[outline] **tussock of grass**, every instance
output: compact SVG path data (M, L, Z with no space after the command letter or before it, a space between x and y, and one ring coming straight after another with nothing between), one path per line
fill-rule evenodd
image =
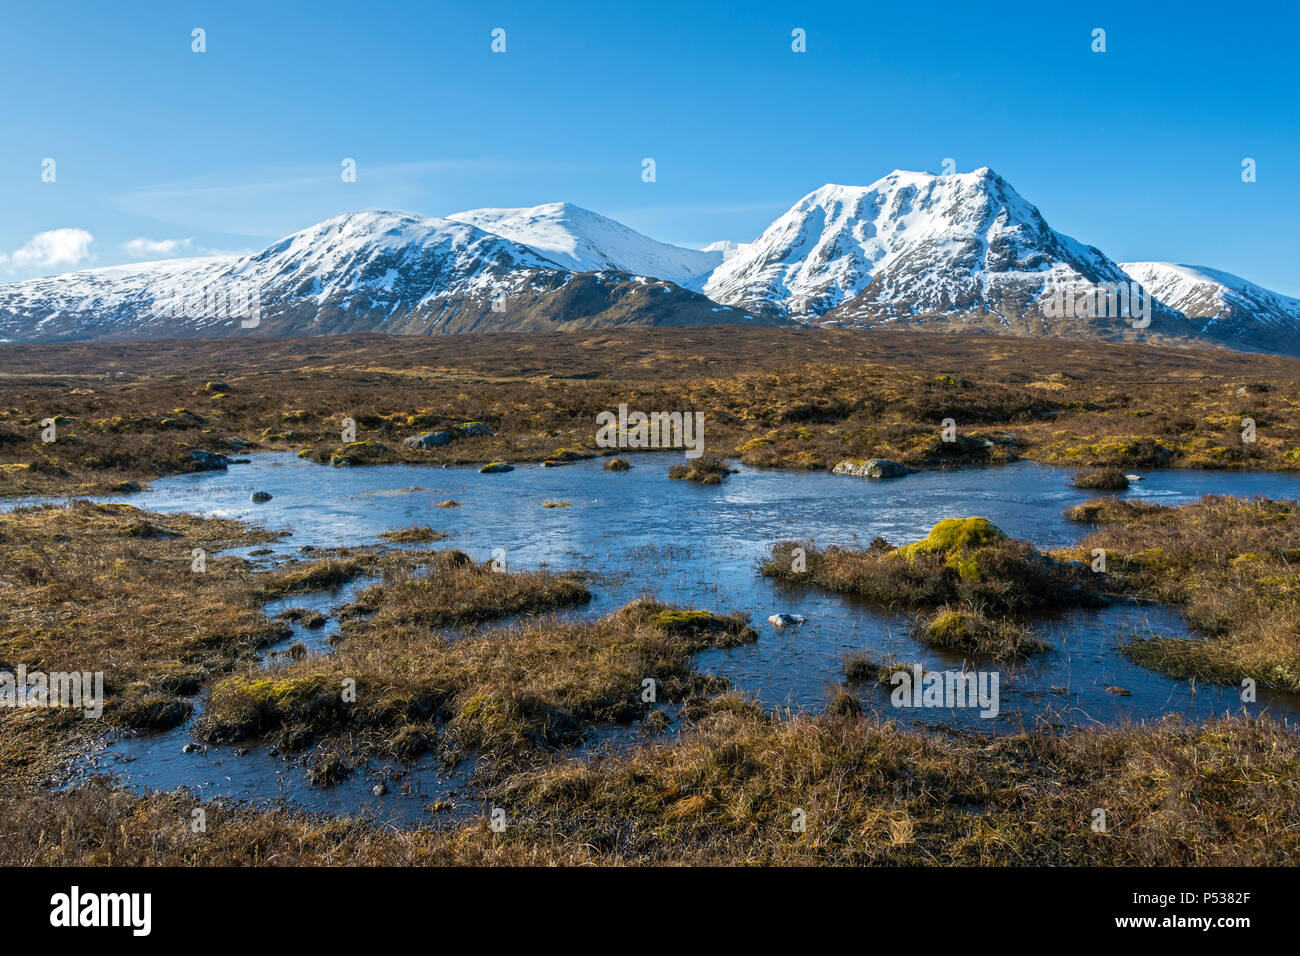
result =
M696 638L707 635L711 646L732 647L751 642L757 638L757 633L749 625L747 615L737 612L721 616L707 610L666 608L650 612L649 619L653 625L671 633Z
M898 669L895 665L877 663L870 655L860 652L854 652L845 655L843 659L843 670L846 680L852 684L871 683L888 684L890 676Z
M450 536L445 532L441 532L427 526L413 525L407 528L397 529L379 534L380 538L396 543L428 543L442 540Z
M1129 486L1129 480L1122 469L1113 468L1103 468L1077 473L1072 482L1076 488L1091 490L1116 491L1126 490Z
M886 608L920 608L963 603L986 614L1044 611L1079 606L1097 606L1105 602L1085 565L1056 561L1022 540L1011 539L983 518L941 520L926 539L895 549L879 538L866 549L818 548L811 542L782 541L774 545L761 570L771 577L810 584L827 590L854 594ZM797 570L795 548L802 548L806 570Z
M1073 506L1063 513L1068 520L1084 523L1099 523L1131 520L1140 516L1159 514L1165 510L1165 506L1137 501L1112 498L1098 498Z
M1300 507L1295 502L1209 496L1177 508L1104 499L1079 505L1066 514L1073 519L1095 522L1100 528L1061 556L1088 557L1094 548L1106 551L1108 587L1179 606L1202 640L1181 640L1159 637L1131 641L1124 650L1137 663L1175 676L1223 684L1239 684L1248 676L1264 687L1300 693L1300 521Z
M187 866L536 865L583 861L589 855L577 847L564 850L541 841L533 847L498 838L485 824L452 830L423 829L401 833L360 818L331 819L283 809L262 810L202 801L183 791L137 796L99 779L64 793L17 792L0 783L0 826L23 835L0 844L0 866ZM209 827L204 839L196 840L191 829L192 811L202 806ZM344 772L341 759L325 757L336 769L323 765L317 774Z
M532 614L580 605L590 600L592 594L577 576L546 571L500 572L493 570L490 563L476 564L460 550L448 550L432 556L430 569L419 576L373 586L360 594L356 604L375 613L366 623L348 622L344 629L421 627L432 628L464 626L521 614Z
M685 463L671 466L668 471L669 479L694 481L708 485L719 485L725 477L736 472L717 456L703 456Z
M0 865L472 865L571 864L1074 865L1206 866L1290 865L1300 853L1300 836L1294 824L1300 779L1300 746L1295 735L1269 719L1223 718L1195 727L1177 721L1064 735L1015 734L990 738L923 733L855 714L774 721L743 707L720 707L677 739L602 761L568 760L510 776L494 789L489 804L508 808L510 827L498 835L482 821L456 827L396 831L357 819L328 819L287 811L207 804L208 836L196 841L188 826L197 801L185 792L136 796L99 781L62 793L18 793L0 782ZM1092 832L1093 810L1106 811L1107 832ZM804 833L791 827L795 809L804 811Z
M975 657L1003 661L1014 661L1048 649L1046 643L1032 636L1028 628L1021 623L1003 618L990 618L977 608L945 606L933 614L919 617L912 632L917 639L929 646L957 652Z
M1121 345L882 331L866 343L859 334L832 330L660 329L577 333L540 340L507 336L414 342L381 337L336 337L336 352L325 374L311 347L280 340L129 344L109 355L96 345L5 346L0 388L0 494L102 492L122 482L193 470L190 450L232 451L237 437L251 450L296 448L315 460L432 462L541 461L564 449L586 449L595 443L595 414L625 401L641 408L707 409L710 444L754 466L826 469L844 459L889 458L917 468L1029 458L1076 467L1195 467L1300 469L1300 400L1292 384L1300 375L1296 359ZM443 428L479 420L491 430L427 450L404 448L398 437L413 428ZM205 388L217 370L235 363L243 370L229 393ZM58 441L47 445L39 440L40 422L53 413L61 422ZM959 441L942 443L938 432L945 417L960 423ZM356 448L339 444L344 417L357 424ZM1124 384L1138 366L1160 381L1135 388ZM1241 443L1242 417L1260 425L1256 443ZM64 383L55 411L49 408L51 376ZM956 366L964 376L941 381Z
M307 562L294 562L259 577L259 591L267 598L309 591L332 590L358 577L374 572L375 564L363 558L346 558L331 557Z
M248 568L242 560L212 556L219 550L273 539L277 536L230 521L179 514L155 515L127 505L75 502L69 507L22 508L0 515L0 593L4 594L0 625L0 669L104 672L105 719L138 728L158 728L180 722L189 714L187 697L212 673L219 673L288 633L287 625L263 617ZM194 548L206 551L206 572L192 571ZM12 713L0 709L0 723Z
M864 711L861 701L850 689L841 687L834 690L829 696L827 708L827 713L833 716L844 718L854 718L862 715Z
M650 706L641 699L644 679L656 680L659 702L696 697L718 683L696 676L689 666L689 656L707 647L725 647L757 637L742 616L710 616L678 623L672 608L642 599L596 621L570 622L539 620L452 641L433 634L407 614L404 596L386 616L382 609L370 621L349 625L333 656L233 676L214 687L200 733L212 740L238 739L270 733L301 739L346 730L378 733L383 739L398 739L411 724L437 723L442 750L454 760L474 752L490 753L498 766L538 757L545 749L573 744L595 723L637 720ZM356 702L344 701L342 691L348 679L356 682Z
M780 720L744 713L719 713L672 741L594 764L571 761L516 776L505 783L498 798L519 812L521 833L566 833L564 846L595 841L596 834L613 830L624 835L602 858L642 862L762 864L1175 865L1287 863L1300 848L1293 821L1300 773L1300 747L1295 736L1271 720L1223 719L1196 728L1173 720L1142 728L1107 729L1064 736L1021 734L994 738L924 733L862 716L847 702L841 714ZM1091 831L1093 808L1107 811L1107 832ZM805 811L806 832L796 832L790 824L796 808Z
M960 519L945 519L935 524L925 539L897 548L896 556L912 561L919 555L942 554L946 559L956 562L966 552L993 545L1008 538L1005 533L986 519L978 517Z

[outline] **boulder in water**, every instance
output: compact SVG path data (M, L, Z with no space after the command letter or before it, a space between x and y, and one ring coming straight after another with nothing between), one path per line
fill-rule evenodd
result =
M195 450L191 452L190 459L198 463L203 470L225 470L230 462L224 455L201 450Z
M896 478L906 476L916 470L893 460L872 458L865 460L844 460L835 465L833 473L843 475L881 479Z
M409 437L403 440L403 445L408 448L426 450L443 446L451 442L455 437L451 431L444 430L433 432L428 432Z

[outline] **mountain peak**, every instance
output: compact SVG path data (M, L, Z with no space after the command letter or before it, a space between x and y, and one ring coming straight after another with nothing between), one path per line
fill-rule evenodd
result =
M1300 337L1300 302L1220 270L1168 262L1114 263L1099 251L1052 230L1039 212L990 167L946 175L897 168L868 185L824 184L799 200L750 243L714 242L701 251L655 241L614 220L565 200L521 208L478 208L443 218L377 208L335 216L293 234L252 255L139 263L0 285L0 336L7 338L142 338L161 335L224 335L255 327L271 334L327 334L344 331L431 332L588 327L612 323L684 324L805 322L866 328L894 322L921 327L1112 339L1177 337L1296 354ZM1099 288L1135 284L1146 291L1126 313L1081 306ZM245 326L242 317L205 310L210 303L230 301L234 290L256 290L262 324Z
M576 272L615 271L664 279L689 287L701 285L704 276L723 260L721 253L683 248L649 238L614 220L568 202L556 202L529 207L515 208L480 208L452 214L448 219L465 223L524 246L544 257Z
M1201 333L1235 344L1278 351L1296 351L1295 340L1300 334L1300 300L1271 291L1243 278L1217 269L1167 262L1128 262L1120 264L1122 269L1160 302L1184 315L1195 323Z
M947 175L897 169L866 186L826 184L801 199L742 252L729 258L713 272L703 289L715 300L778 314L788 311L817 317L854 301L851 323L871 316L898 317L981 310L1000 316L1008 311L1033 312L1047 285L1076 278L1100 282L1121 281L1122 271L1099 252L1052 231L1036 208L1020 196L987 165L970 172Z

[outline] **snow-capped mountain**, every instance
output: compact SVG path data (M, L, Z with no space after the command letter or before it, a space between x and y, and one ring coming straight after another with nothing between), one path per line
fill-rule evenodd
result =
M629 324L704 324L754 321L743 310L720 306L671 282L612 271L576 274L524 246L464 222L389 212L367 212L336 217L296 233L252 256L185 260L94 270L0 285L0 338L19 340L85 338L108 339L245 334L308 335L354 332L416 333L550 329Z
M868 326L890 321L954 322L1040 334L1062 334L1087 328L1092 334L1126 336L1133 328L1123 316L1054 316L1043 306L1057 296L1108 284L1129 284L1129 276L1098 250L1053 231L1037 210L988 167L970 173L947 175L896 171L868 186L825 185L804 197L753 241L717 268L704 285L704 292L715 300L770 314L789 314L840 326ZM1184 335L1188 330L1180 318L1158 308L1152 331Z
M657 278L686 286L713 270L724 258L720 251L687 249L651 239L618 222L572 204L560 202L524 208L482 208L451 214L448 219L467 223L526 247L567 269L580 272L609 270Z
M1052 230L1038 210L992 170L944 176L898 170L867 186L827 185L807 195L749 243L721 241L697 251L654 241L615 221L564 202L522 209L477 209L440 219L386 211L349 214L318 223L250 256L176 260L90 270L0 285L0 342L262 334L294 336L358 332L422 334L476 331L545 331L622 325L809 324L861 328L890 324L944 331L976 330L1018 334L1210 344L1300 354L1300 302L1217 270L1153 262L1117 264L1100 251Z
M704 247L703 251L721 253L723 262L729 259L748 246L748 244L729 240L720 240L709 244Z
M1178 311L1197 324L1202 334L1230 344L1281 351L1296 351L1300 343L1300 300L1271 291L1236 275L1209 268L1162 262L1128 262L1120 264L1121 268L1166 305Z

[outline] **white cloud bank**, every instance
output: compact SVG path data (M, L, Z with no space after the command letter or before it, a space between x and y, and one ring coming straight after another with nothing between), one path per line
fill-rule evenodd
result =
M145 238L135 238L123 243L122 248L134 259L158 259L174 257L180 253L190 251L193 238L152 240Z
M92 234L85 230L77 228L62 228L38 233L9 256L0 253L0 264L5 264L14 269L27 270L76 266L92 258L91 248L95 240Z

